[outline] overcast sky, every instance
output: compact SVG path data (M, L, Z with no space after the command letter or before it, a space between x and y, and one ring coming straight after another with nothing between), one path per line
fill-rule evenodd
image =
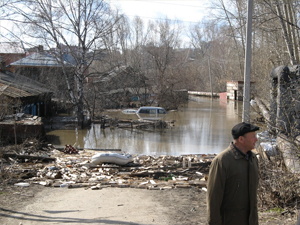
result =
M211 0L107 0L113 8L117 8L131 19L132 19L136 16L138 16L147 22L149 20L157 20L161 19L163 20L167 18L171 20L179 20L183 22L187 25L199 22L209 17L211 9L209 7L211 3ZM0 21L1 26L5 26L5 24ZM6 30L0 28L1 33Z
M134 18L134 16L138 16L146 20L151 20L164 19L166 18L174 20L180 20L189 23L193 23L201 21L209 16L210 7L209 9L210 0L109 0L112 7L117 7L125 14L130 18Z

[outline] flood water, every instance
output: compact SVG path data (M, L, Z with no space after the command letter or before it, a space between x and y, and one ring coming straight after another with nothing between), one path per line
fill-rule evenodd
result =
M90 129L82 130L55 130L47 133L49 142L55 145L63 146L67 144L70 144L79 148L94 149L120 149L124 152L131 154L160 155L173 155L175 156L187 154L199 154L218 153L228 146L232 139L231 133L231 129L236 123L241 122L241 114L242 102L216 99L212 99L205 97L194 97L186 106L177 111L168 112L166 116L166 121L175 120L175 126L171 128L160 131L159 130L145 131L134 129L117 128L113 129L108 128L104 129L100 129L100 124L93 124ZM110 112L111 116L123 118L127 116L118 111L116 112ZM131 117L137 115L130 115Z

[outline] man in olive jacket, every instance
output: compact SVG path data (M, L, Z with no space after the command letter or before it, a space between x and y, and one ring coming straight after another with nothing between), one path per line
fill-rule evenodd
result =
M258 225L257 199L258 175L258 161L255 155L251 150L254 149L257 139L255 131L259 130L259 127L244 122L236 125L232 128L233 141L229 147L215 157L210 167L207 189L208 225Z

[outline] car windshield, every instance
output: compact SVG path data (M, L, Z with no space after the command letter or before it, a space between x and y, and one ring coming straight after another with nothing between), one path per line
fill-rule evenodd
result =
M142 109L138 112L141 113L154 114L156 113L156 109L150 109L144 108L146 109Z
M161 114L165 114L167 112L163 109L158 109L158 113Z
M138 112L138 113L151 114L164 114L167 112L163 109L159 108L141 108Z

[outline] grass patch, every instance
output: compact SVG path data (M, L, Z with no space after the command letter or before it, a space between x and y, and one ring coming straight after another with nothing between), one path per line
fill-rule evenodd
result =
M275 207L275 208L270 209L266 212L272 212L279 213L279 214L285 211L284 210L284 209L279 207Z
M176 176L172 174L168 175L170 176L164 177L159 177L159 180L168 181L168 180L172 180L174 176L175 177Z

